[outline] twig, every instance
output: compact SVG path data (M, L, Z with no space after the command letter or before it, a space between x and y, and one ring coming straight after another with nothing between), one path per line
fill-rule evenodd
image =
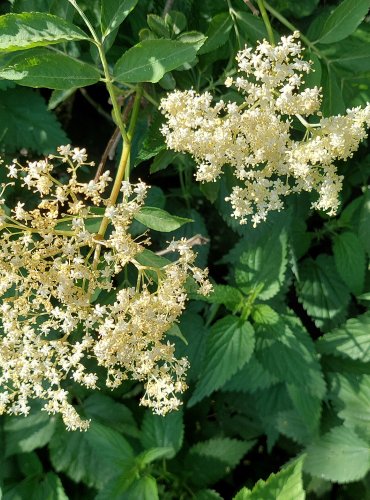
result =
M191 247L197 245L204 245L210 242L209 238L207 238L201 235L202 234L197 234L187 240L186 243ZM161 250L154 253L157 253L155 254L160 256L168 254L173 252L173 250L166 248L168 249Z
M259 16L259 12L257 8L252 4L250 0L243 0L245 4L249 7L252 12L253 15L258 16Z
M116 127L104 151L98 166L95 176L94 181L97 182L101 175L104 169L107 159L113 160L117 146L121 137L120 130L118 127ZM133 105L133 101L132 97L130 97L126 106L123 113L122 118L123 123L126 123L128 117Z
M113 120L110 114L108 113L93 99L91 97L84 88L79 88L80 92L83 96L96 110L96 111L110 122L111 122L112 124Z
M120 131L118 127L116 127L106 147L102 156L95 175L94 181L97 182L102 174L105 164L108 158L111 160L114 158L115 151L121 136L120 135Z
M162 17L166 17L165 16L171 9L174 3L174 0L167 0L164 8L162 13Z

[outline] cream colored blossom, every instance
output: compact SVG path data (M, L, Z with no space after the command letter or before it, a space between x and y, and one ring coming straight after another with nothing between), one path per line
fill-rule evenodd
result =
M96 181L80 182L77 170L87 161L86 151L68 146L58 148L59 154L37 162L29 162L24 166L15 161L9 168L12 177L16 174L21 183L42 198L30 207L19 201L9 214L1 205L0 290L0 413L28 415L32 398L44 400L44 410L51 414L60 413L68 429L87 429L88 421L82 419L71 403L68 386L73 382L94 390L102 383L91 361L106 369L106 386L115 388L128 378L144 383L145 393L141 402L160 415L177 408L181 403L179 396L186 389L185 374L188 363L185 358L176 359L173 346L166 338L167 332L182 313L187 298L185 283L189 275L193 275L202 293L210 292L207 274L194 266L195 255L185 240L171 243L170 250L179 253L178 260L158 268L144 265L140 256L149 242L147 238L134 239L129 231L132 220L145 201L147 186L143 183L131 184L127 182L122 183L123 200L111 207L103 194L111 179L108 171ZM117 276L128 267L136 279L136 285L117 289ZM64 185L54 175L55 160L67 166L70 178ZM97 232L104 214L109 219L110 227L104 240Z
M321 88L303 88L305 74L311 72L311 63L302 59L303 49L299 41L299 32L283 37L275 47L265 40L258 43L255 51L248 47L238 53L237 58L240 76L235 78L227 77L225 83L227 87L234 85L244 97L245 102L240 105L220 101L212 105L211 93L198 94L192 90L171 92L161 103L161 109L167 120L162 128L168 148L181 152L189 152L197 163L196 179L202 182L216 181L222 174L224 166L231 166L237 182L226 200L231 202L234 217L245 223L250 218L254 225L266 219L267 214L273 210L281 210L284 206L284 198L292 193L303 191L316 191L317 199L312 206L334 215L338 207L338 197L342 184L342 178L338 175L334 161L348 159L366 136L366 129L370 124L370 103L363 110L359 107L347 110L345 116L322 117L320 113ZM293 118L305 126L306 132L301 140L294 140L292 132ZM311 124L306 120L312 115Z

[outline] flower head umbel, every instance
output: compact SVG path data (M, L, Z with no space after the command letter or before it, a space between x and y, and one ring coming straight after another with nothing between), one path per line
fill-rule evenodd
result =
M179 396L185 389L186 358L176 359L173 344L167 342L166 333L182 313L187 298L185 284L190 273L198 283L202 292L210 291L206 273L194 266L195 254L185 242L173 243L171 249L180 253L176 262L165 261L159 268L147 262L143 251L149 242L148 238L134 239L129 231L132 220L144 203L148 187L143 183L122 182L121 201L112 206L103 193L111 179L108 171L95 181L83 182L79 181L79 168L88 164L85 150L62 145L58 154L37 162L29 162L24 166L14 160L7 174L40 197L27 203L19 202L9 211L5 206L4 198L0 200L0 313L0 413L28 414L32 398L44 400L44 408L49 414L61 413L68 429L86 429L88 422L83 420L71 404L68 387L73 381L88 388L98 388L97 366L105 367L107 387L115 388L128 378L143 382L146 390L141 402L161 415L181 405ZM69 180L63 185L54 174L54 160L68 166ZM103 217L109 219L110 229L104 239L98 231ZM135 281L132 285L126 281L125 272L128 268Z
M227 87L234 85L245 98L242 104L220 101L213 105L211 93L198 94L194 91L174 91L161 101L161 108L166 118L162 131L168 147L176 151L189 152L197 163L196 179L202 182L215 181L222 173L223 166L230 165L237 180L236 185L227 199L232 203L234 217L245 223L250 215L254 225L265 219L269 211L283 209L283 198L291 193L306 191L317 191L318 197L312 206L334 215L338 207L338 194L341 189L342 179L337 173L334 160L347 160L366 136L366 127L370 125L370 103L363 110L359 107L351 109L344 115L323 118L320 113L321 91L318 87L304 88L304 76L311 71L311 63L302 59L303 50L299 41L299 33L295 32L292 36L282 37L278 45L273 46L265 40L257 44L255 51L248 47L238 53L237 58L240 76L234 79L229 76L224 83ZM302 141L292 139L293 116L307 129ZM309 124L306 119L310 116L314 117Z

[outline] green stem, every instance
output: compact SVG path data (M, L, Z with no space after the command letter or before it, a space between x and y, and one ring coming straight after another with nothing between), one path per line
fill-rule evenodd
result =
M273 31L265 6L264 0L257 0L257 3L263 20L267 31L269 40L272 46L275 46L275 40Z
M78 12L84 21L92 36L95 44L98 50L102 65L104 74L104 78L103 80L105 84L110 97L113 109L113 114L115 122L119 129L121 133L122 137L125 142L127 141L127 133L123 122L120 108L118 104L116 96L114 90L113 80L110 74L109 69L102 42L99 38L90 22L87 17L79 6L75 0L68 0Z

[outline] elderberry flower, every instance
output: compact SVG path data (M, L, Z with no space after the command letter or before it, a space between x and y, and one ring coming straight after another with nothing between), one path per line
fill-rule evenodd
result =
M167 333L184 309L187 296L185 286L189 274L194 276L202 293L211 291L206 272L194 266L195 255L185 240L172 243L172 249L179 253L178 260L159 268L150 267L150 274L140 258L149 241L144 235L139 242L131 236L129 229L133 218L143 205L147 190L145 183L122 183L123 200L112 207L104 192L111 179L108 171L95 181L79 182L78 170L87 160L86 150L61 145L58 154L37 162L27 162L25 166L15 161L9 168L27 188L44 199L30 201L30 206L19 201L8 216L4 199L0 199L0 213L2 224L0 228L0 413L28 415L30 400L37 398L44 401L44 410L51 414L60 413L68 429L87 429L89 422L82 419L71 403L68 387L72 381L90 389L98 388L102 382L98 377L99 366L106 370L106 385L113 389L129 378L143 383L145 392L141 402L159 414L164 414L182 404L179 396L186 389L185 376L188 361L184 358L176 359L173 345L166 340ZM116 290L117 276L128 266L135 277L136 285ZM63 185L56 179L52 160L60 161L70 174L69 180ZM104 239L96 228L106 219L111 227Z
M318 197L311 207L327 211L330 215L335 214L339 204L339 195L342 185L342 177L338 175L334 161L348 159L366 136L366 127L370 126L370 102L363 110L359 107L347 110L346 115L323 118L320 113L321 91L318 87L302 88L305 74L310 74L312 63L302 59L303 49L299 40L299 33L295 32L291 36L283 37L277 45L273 46L265 40L258 43L254 51L249 46L237 54L240 77L227 77L224 84L228 87L234 85L246 101L239 106L234 103L220 101L213 105L210 93L199 94L192 90L171 92L161 103L160 107L167 120L161 129L168 147L176 151L191 153L197 164L196 179L202 182L214 182L222 175L224 165L232 167L236 183L226 200L231 202L234 217L244 224L250 217L254 226L265 219L269 211L280 210L284 207L283 199L290 194L303 191L316 192ZM307 128L303 140L293 140L292 127L293 115ZM316 114L316 122L308 123L305 118Z

